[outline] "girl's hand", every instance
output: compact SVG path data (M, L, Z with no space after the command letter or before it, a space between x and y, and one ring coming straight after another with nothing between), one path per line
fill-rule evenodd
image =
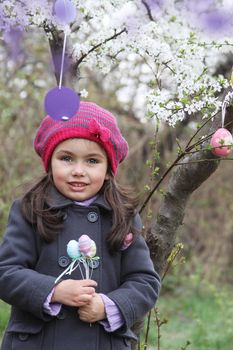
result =
M66 305L70 306L79 307L85 305L91 301L95 294L95 290L97 283L93 280L88 279L82 280L76 280L68 279L61 282L55 286L54 291L51 302L57 302Z
M91 298L90 302L80 307L78 311L80 319L85 322L91 322L91 323L105 319L106 317L104 302L99 294L95 293L93 297Z

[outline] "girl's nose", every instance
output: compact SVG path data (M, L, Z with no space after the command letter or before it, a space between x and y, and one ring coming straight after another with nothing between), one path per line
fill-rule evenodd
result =
M73 167L72 171L72 175L75 176L83 176L85 175L85 171L84 167L80 165L77 165Z

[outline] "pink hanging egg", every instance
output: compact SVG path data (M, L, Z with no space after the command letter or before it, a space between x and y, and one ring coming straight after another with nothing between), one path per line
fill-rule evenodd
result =
M232 147L231 147L233 143L233 138L231 134L228 130L224 128L221 128L217 130L212 136L210 143L213 148L212 151L213 154L219 156L225 156L229 155L230 152Z
M91 245L89 249L86 254L86 256L91 258L95 256L96 254L96 245L94 241L92 239L91 241Z
M81 236L78 241L79 242L79 246L80 252L82 252L86 256L89 251L91 247L92 241L89 236L84 234L84 235Z

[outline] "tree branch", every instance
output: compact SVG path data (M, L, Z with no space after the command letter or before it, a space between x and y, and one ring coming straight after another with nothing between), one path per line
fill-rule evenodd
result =
M79 66L86 57L91 53L96 50L103 45L110 41L115 39L123 33L126 32L126 28L122 29L119 33L115 32L115 34L110 37L106 39L102 42L95 45L86 53L81 56L77 61L76 63L76 67L80 67Z
M72 56L72 51L69 44L68 40L65 53L65 60L67 67L67 69L64 75L64 85L65 81L69 81L69 85L74 85L75 80L79 75L79 66L87 56L108 42L115 39L123 33L126 32L126 27L120 31L115 33L111 36L103 41L93 46L88 52L84 54L76 61ZM58 85L59 79L59 69L57 69L58 61L61 56L62 48L63 47L64 35L63 31L58 31L55 27L47 26L45 22L44 27L44 31L52 36L48 38L52 57L54 64L54 74Z
M203 149L198 152L192 154L185 157L181 165L177 166L173 171L172 175L169 181L168 189L165 195L156 220L152 225L148 232L147 242L150 248L152 260L157 271L162 274L165 269L167 263L167 259L175 245L177 228L182 224L186 207L191 194L216 171L220 162L220 158L213 155L211 151L204 150L208 144L206 141L203 145ZM221 124L221 114L219 112L211 126L209 132L210 134L216 130ZM228 107L226 115L226 123L233 122L233 107ZM216 158L215 162L212 160Z
M151 21L154 21L154 19L152 15L150 7L146 1L144 0L142 0L142 3L145 7L147 11L148 16Z

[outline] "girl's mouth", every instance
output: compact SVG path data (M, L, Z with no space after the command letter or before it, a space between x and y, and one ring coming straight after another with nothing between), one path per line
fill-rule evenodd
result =
M81 187L86 186L86 183L80 182L69 182L68 184L75 187Z
M70 188L74 191L78 191L83 190L86 188L87 184L82 182L69 182L68 184Z

